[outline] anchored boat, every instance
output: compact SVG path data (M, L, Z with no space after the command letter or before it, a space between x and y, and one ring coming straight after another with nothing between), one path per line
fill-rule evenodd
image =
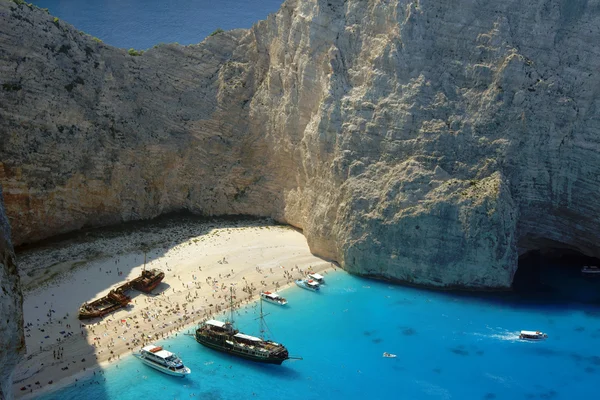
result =
M317 273L309 273L307 276L308 279L311 279L315 281L321 285L325 283L325 281L324 276L321 275Z
M262 299L267 302L274 304L283 306L287 304L287 300L276 293L267 291L265 292L261 292L260 295L261 299Z
M161 346L149 345L142 348L138 354L134 354L134 356L147 365L166 374L173 376L185 377L187 375L191 373L191 370L185 366L179 357L175 354L163 349Z
M583 275L592 276L600 276L600 268L597 266L583 266L581 272Z
M269 340L265 340L263 336L264 332L264 318L262 310L262 296L260 303L260 318L261 337L257 337L244 334L233 328L233 290L231 287L231 308L230 321L209 320L204 323L196 330L195 337L196 341L201 344L212 349L258 362L281 365L283 361L290 359L288 351L284 345Z
M295 281L296 285L302 288L313 291L317 291L321 289L319 283L311 279L300 279Z

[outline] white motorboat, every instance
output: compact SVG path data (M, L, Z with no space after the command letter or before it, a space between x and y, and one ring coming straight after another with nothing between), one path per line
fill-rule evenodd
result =
M521 331L519 337L519 338L523 340L536 341L540 341L545 340L548 336L548 335L540 331Z
M265 301L274 304L283 306L287 304L287 300L276 293L267 291L266 292L262 292L260 293L260 297Z
M190 369L184 366L182 361L175 354L163 349L162 347L154 345L149 345L142 348L139 353L133 355L145 364L166 374L173 376L184 377L192 372Z
M383 355L384 358L396 358L397 356L397 355L386 352L384 352Z
M321 275L317 273L310 273L307 275L307 279L311 279L315 281L320 284L324 284L325 282L324 276Z
M302 288L313 291L318 291L320 290L319 283L311 279L300 279L295 281L296 285Z
M589 275L599 275L600 277L600 268L597 266L584 266L581 271L582 274Z

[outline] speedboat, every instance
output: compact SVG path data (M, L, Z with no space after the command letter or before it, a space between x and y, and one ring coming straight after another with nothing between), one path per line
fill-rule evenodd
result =
M583 273L581 274L590 275L600 275L600 268L597 266L584 266L581 271Z
M521 331L519 337L519 338L523 340L536 341L540 341L545 340L548 336L548 335L540 331Z
M260 293L260 297L265 301L274 304L283 306L287 304L287 300L276 293L267 291Z
M320 285L325 283L324 276L321 275L317 273L310 273L307 275L307 279L311 279L315 281L320 284Z
M389 352L384 352L383 355L384 358L395 358L398 357L394 354L388 353Z
M313 291L318 291L320 290L319 283L311 279L300 279L295 281L296 285L302 288Z
M154 345L149 345L142 348L138 354L134 354L134 356L147 365L166 374L173 376L184 377L192 372L190 369L184 366L182 361L175 354L163 349L162 347Z

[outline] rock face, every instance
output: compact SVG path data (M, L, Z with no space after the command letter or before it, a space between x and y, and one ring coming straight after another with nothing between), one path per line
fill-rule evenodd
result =
M250 29L221 33L193 46L164 45L134 56L96 41L43 11L8 2L0 2L0 135L0 178L16 245L87 226L154 217L166 211L185 209L204 214L247 214L272 217L303 229L313 252L339 262L349 271L426 285L471 288L509 288L521 253L546 246L565 246L591 256L600 256L600 207L593 201L600 193L600 83L596 73L600 58L600 3L584 0L498 1L494 0L287 0L278 12Z
M2 191L0 187L0 315L0 400L12 398L12 378L13 370L25 350L25 343L23 329L22 298L15 256L10 237L10 228L2 202Z

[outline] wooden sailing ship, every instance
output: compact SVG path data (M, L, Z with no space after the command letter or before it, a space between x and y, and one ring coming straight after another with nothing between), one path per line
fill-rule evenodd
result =
M124 307L131 302L131 298L125 294L121 288L113 289L105 296L90 303L84 303L79 310L79 319L90 319L103 316L116 310Z
M131 298L125 293L132 289L138 290L148 294L159 285L164 278L165 274L159 269L145 270L146 259L144 262L144 268L140 276L126 283L111 291L105 296L90 303L84 303L79 310L79 319L88 319L102 317L114 311L124 307L131 302Z
M140 276L131 281L131 286L135 289L146 293L150 292L158 286L164 278L165 275L164 272L158 269L153 269L151 270L143 270Z
M223 322L216 320L209 320L202 324L196 331L195 338L198 343L215 350L258 362L281 365L283 361L290 359L288 351L284 345L268 340L264 340L264 321L262 309L262 298L260 304L261 337L256 337L244 334L233 328L233 290L231 287L231 312L230 321Z

